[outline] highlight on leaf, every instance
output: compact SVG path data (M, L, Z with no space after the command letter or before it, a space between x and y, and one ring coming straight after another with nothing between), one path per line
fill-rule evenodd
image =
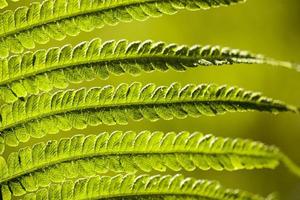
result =
M48 43L50 39L63 40L67 35L74 36L78 35L82 31L89 32L96 28L101 28L105 25L115 25L121 22L129 22L133 20L143 21L150 17L158 17L164 14L171 15L182 9L193 10L206 9L212 7L227 6L235 3L244 2L244 0L184 0L129 0L93 0L89 1L83 0L46 0L41 3L37 2L31 3L29 7L20 7L14 11L8 10L0 15L0 57L7 57L9 52L20 53L25 49L31 49L35 47L35 43L42 44Z
M289 112L298 113L298 108L291 106L280 101L271 99L263 96L260 93L247 91L241 88L225 86L219 86L212 84L206 84L196 85L190 84L182 87L177 83L167 86L156 86L150 83L144 86L140 83L132 83L131 85L125 84L121 84L115 88L109 85L102 87L88 89L84 88L76 90L61 90L53 94L47 93L43 93L39 95L32 95L27 99L17 101L11 104L5 104L0 109L0 114L1 118L0 123L0 152L4 151L5 145L12 146L18 146L19 142L27 142L31 137L40 138L48 134L55 134L61 130L66 131L72 128L83 129L89 125L96 126L100 124L113 125L118 124L125 125L131 120L138 121L143 119L147 119L151 121L156 121L160 119L169 120L176 118L182 119L187 117L213 116L230 112L258 111L275 113L284 112Z
M2 9L6 7L7 7L8 4L6 0L0 0L0 9Z
M8 6L8 4L7 0L0 0L0 9L2 9ZM20 0L18 0L9 0L12 2L16 2Z
M95 199L139 199L144 200L148 199L173 200L184 200L188 199L199 200L263 200L267 198L244 191L233 189L229 189L224 187L215 181L196 179L187 177L187 178L177 173L177 175L137 175L95 176L75 181L70 180L66 181L61 184L53 184L34 193L27 194L23 199L30 200L48 200L52 199L61 200L66 199L73 200L82 199L80 200Z
M62 182L67 179L92 176L96 174L103 174L109 172L123 173L150 172L154 170L163 172L169 169L175 171L185 170L192 171L196 169L207 170L212 169L220 171L225 170L232 171L244 169L250 170L255 169L268 168L273 169L283 162L289 169L300 177L300 169L290 161L286 162L288 157L281 153L278 148L254 141L243 139L239 139L216 137L212 135L205 135L199 132L190 133L185 130L179 133L171 132L165 133L157 131L156 132L144 131L138 133L131 131L124 132L120 131L116 131L112 133L104 132L98 135L76 135L71 138L63 138L58 141L52 140L45 143L38 143L31 147L26 147L10 154L7 159L7 164L2 158L0 173L0 183L3 191L7 190L11 191L13 195L20 196L46 186L53 182Z
M100 39L95 39L88 42L83 42L73 47L69 44L59 48L42 49L35 52L27 52L22 55L15 55L8 58L0 60L0 98L6 102L13 102L20 98L26 97L32 94L37 94L41 91L50 91L54 88L65 89L69 83L79 83L92 80L96 78L107 79L111 74L118 75L126 74L137 75L143 72L163 71L164 72L170 69L177 71L184 71L189 68L193 68L201 66L228 65L237 63L256 64L269 64L292 68L296 65L288 62L277 61L265 57L261 55L255 55L245 51L241 51L236 49L224 48L217 46L203 46L197 45L189 47L185 45L171 44L167 44L163 42L141 41L129 42L125 40L115 41L107 41L102 44Z

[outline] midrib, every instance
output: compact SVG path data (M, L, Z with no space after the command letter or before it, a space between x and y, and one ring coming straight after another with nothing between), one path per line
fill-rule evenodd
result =
M141 155L153 155L180 154L198 154L207 155L205 154L212 155L232 155L245 156L258 159L264 158L271 159L276 159L276 155L269 154L261 155L251 154L239 151L233 152L207 152L203 151L203 152L196 151L196 147L192 150L181 150L165 151L159 150L161 151L149 150L147 153L146 150L140 151L118 151L117 153L112 150L110 151L94 153L78 155L74 156L66 157L49 161L49 162L42 163L29 169L12 175L1 180L0 179L0 184L14 179L27 174L32 173L37 170L47 167L66 162L79 160L85 158L89 158L105 156L115 156L119 155L123 156L132 155L136 156Z
M82 65L92 65L90 64L118 61L123 62L128 60L130 61L147 59L156 60L162 59L167 60L165 59L172 60L176 60L193 61L197 61L200 59L209 59L204 57L203 58L199 58L184 56L179 56L159 55L153 55L150 54L146 55L123 56L117 57L120 55L110 56L108 58L104 58L88 59L76 62L72 62L72 58L70 63L58 63L56 66L55 64L49 67L39 68L35 71L29 72L31 73L22 74L18 74L18 76L1 81L0 80L0 85L5 85L17 80L24 79L28 78L29 77L44 73L49 71L50 72L57 69L62 69L70 67L76 67Z
M249 105L254 106L254 105L260 108L273 108L285 110L288 110L288 108L282 105L270 105L265 103L259 102L238 101L236 100L221 100L217 99L203 100L196 100L191 99L187 100L177 100L168 102L162 101L156 101L142 102L138 101L134 102L130 102L114 104L106 104L99 105L99 103L101 104L101 102L97 102L98 104L84 105L78 106L72 106L74 107L58 110L50 110L49 112L45 113L41 113L29 117L4 126L0 127L0 131L3 132L3 130L11 128L18 125L18 124L22 124L30 121L35 119L42 118L68 112L78 111L92 109L100 109L113 108L120 107L121 110L123 106L124 107L149 106L161 105L176 104L184 104L211 103L225 105L229 103L232 104L239 105L237 104Z
M16 76L2 80L0 80L0 86L5 85L18 80L25 79L29 77L34 76L59 69L64 69L70 67L74 68L81 65L90 65L98 63L112 62L117 61L124 62L129 61L133 61L147 59L153 61L159 61L163 60L167 62L167 61L171 60L192 62L197 62L201 60L207 60L205 61L214 60L218 60L225 61L231 59L242 59L237 57L215 56L207 57L209 56L201 56L201 55L193 57L187 56L165 55L161 53L160 55L156 54L134 55L114 55L106 57L100 57L88 59L88 57L84 60L72 62L72 57L69 63L60 63L54 64L48 67L35 67L38 69L28 73L22 74L21 73ZM248 61L255 62L262 61L256 58L251 57L247 58L242 58ZM203 65L204 67L208 65Z
M157 196L174 196L174 195L178 196L182 196L187 198L190 197L201 197L201 200L227 200L223 198L222 199L214 197L210 197L212 196L197 193L189 192L176 192L176 191L171 193L166 191L162 192L158 191L156 192L152 191L150 192L140 192L135 194L131 193L123 193L108 195L103 195L95 197L84 198L78 199L81 200L87 200L112 199L116 199L124 197L145 197L149 196L149 198ZM203 199L204 198L206 199Z

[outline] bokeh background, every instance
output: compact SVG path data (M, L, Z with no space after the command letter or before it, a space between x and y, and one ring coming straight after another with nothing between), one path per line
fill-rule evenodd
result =
M53 46L59 46L69 43L76 44L84 40L89 40L96 37L100 37L104 40L116 39L141 40L150 39L158 41L172 42L191 45L196 44L215 44L249 50L256 53L260 53L283 60L300 61L300 0L249 0L244 4L239 4L234 6L194 12L182 11L175 15L152 19L142 22L122 23L114 27L108 27L88 33L83 33L76 37L69 37L61 42L52 41L52 44L37 46L43 48ZM125 130L132 130L139 131L144 130L179 131L183 130L194 131L201 131L205 133L212 133L219 136L224 136L248 138L263 141L264 143L277 145L300 166L300 119L299 115L285 113L278 115L251 112L249 113L233 113L215 117L202 117L197 119L189 118L182 120L160 121L153 123L146 121L132 122L127 126L101 126L94 128L89 128L83 131L75 130L48 137L41 139L45 141L54 138L65 137L80 133L86 134L91 133L95 134L102 131ZM300 74L292 70L276 67L260 65L234 65L221 67L207 67L192 69L184 73L172 72L165 73L157 72L136 77L126 76L117 77L113 76L107 80L97 80L81 85L70 85L74 88L84 86L102 86L108 84L116 85L122 82L129 83L133 81L139 81L144 83L153 82L159 84L169 84L176 81L183 84L190 83L198 84L205 83L211 83L235 85L256 91L260 91L267 95L300 106ZM283 165L275 170L261 170L230 172L197 171L187 174L200 178L217 179L224 185L229 187L238 188L265 195L275 191L279 192L281 199L288 200L300 200L300 179L291 174ZM28 0L17 3L11 3L11 9L21 5L30 4ZM25 146L41 140L36 139L21 146ZM9 148L7 153L17 149Z

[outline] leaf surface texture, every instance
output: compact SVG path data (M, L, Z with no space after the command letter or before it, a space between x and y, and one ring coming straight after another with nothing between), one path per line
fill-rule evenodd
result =
M7 163L2 159L1 166L0 182L2 185L2 192L7 186L14 195L19 196L46 186L53 182L59 183L67 179L81 177L86 177L109 172L124 173L134 173L138 171L146 172L150 172L154 170L163 172L169 169L176 171L184 170L191 171L196 169L207 170L211 169L232 171L244 169L276 168L281 160L281 153L276 147L264 145L263 143L244 139L237 139L217 137L210 135L205 135L199 132L190 133L185 131L179 133L169 132L170 133L143 131L138 133L131 131L124 132L120 131L116 131L112 133L105 132L98 135L77 135L70 138L64 138L58 141L54 140L43 143L38 143L31 147L22 148L17 152L12 153L8 156Z
M25 49L31 49L35 47L35 43L42 44L48 43L50 39L63 40L67 35L74 36L78 35L82 31L91 31L96 28L100 28L106 25L115 25L121 22L129 22L133 20L143 21L150 17L158 17L164 14L171 15L182 9L193 10L206 9L212 7L227 6L235 3L244 2L244 0L46 0L41 3L37 2L31 3L29 7L20 7L14 11L8 10L0 14L0 57L7 57L9 52L20 53Z
M115 87L108 85L104 87L97 87L88 89L84 88L76 90L62 90L53 94L47 93L31 96L27 99L17 101L11 104L6 104L1 107L0 112L1 119L0 128L1 134L0 141L1 143L0 148L2 153L4 151L5 143L10 146L16 146L21 142L27 142L31 137L40 138L48 134L54 134L61 130L66 131L72 128L83 129L89 125L96 126L101 124L112 125L118 124L125 125L131 120L138 121L143 119L147 119L151 121L156 121L160 119L169 120L174 118L199 117L202 115L209 116L213 116L230 112L261 111L274 113L283 112L298 112L298 108L286 104L280 101L271 99L263 96L259 93L247 91L241 88L225 86L219 86L212 84L190 85L181 86L177 83L167 86L156 86L152 84L143 85L139 83L134 83L130 85L126 84L121 84L115 88Z
M246 51L241 51L236 49L224 48L217 46L203 46L197 45L189 47L185 45L171 44L167 44L163 42L155 42L148 40L141 42L142 41L129 42L125 40L115 41L107 41L102 43L100 39L95 39L88 42L83 42L73 47L70 45L66 45L60 48L51 48L47 50L39 50L33 53L29 51L22 55L15 55L0 61L0 98L6 102L13 102L20 98L24 98L32 94L36 94L40 91L50 91L56 88L65 89L69 83L79 83L86 81L94 80L95 78L106 79L111 75L115 75L130 74L134 76L146 72L160 71L164 72L169 70L182 71L192 68L203 66L227 65L240 63L251 64L270 64L293 68L293 64L266 58L264 56L252 54Z

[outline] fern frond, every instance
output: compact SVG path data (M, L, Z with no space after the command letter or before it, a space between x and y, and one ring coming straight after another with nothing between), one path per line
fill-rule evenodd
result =
M216 181L202 180L187 177L187 178L177 173L177 175L138 175L140 176L132 175L101 176L95 176L88 178L75 181L67 181L61 184L52 184L48 187L40 190L38 192L29 194L24 197L24 200L46 200L55 199L59 200L66 199L72 200L103 199L140 199L144 200L148 199L173 200L184 200L188 199L195 200L265 200L262 196L252 194L248 192L235 189L229 189L225 188Z
M229 112L258 111L264 111L273 113L284 112L298 112L297 108L276 100L264 97L257 93L246 91L240 88L224 86L219 86L212 84L192 85L192 84L181 87L177 82L169 86L161 86L157 87L153 84L148 84L144 86L140 83L134 83L130 85L121 84L115 88L109 85L101 88L83 88L76 90L65 90L59 91L54 94L45 93L31 96L27 99L17 101L11 104L6 104L1 107L0 111L1 153L4 149L4 142L10 146L17 146L20 142L24 142L28 141L30 137L40 138L47 134L54 134L62 130L69 130L72 128L83 129L88 125L95 126L101 124L113 125L117 124L126 125L130 119L137 121L145 118L151 121L155 121L161 119L170 120L174 118L198 117L202 115L212 116Z
M21 97L25 97L31 94L37 94L40 90L45 91L49 91L55 88L66 88L69 83L77 83L92 80L98 77L104 79L108 78L110 74L120 75L126 73L133 75L138 75L142 72L165 71L172 69L176 71L184 71L188 68L192 68L200 66L221 65L227 65L236 63L261 64L272 64L287 67L292 65L291 63L278 61L266 58L260 55L254 55L247 52L234 49L225 48L221 48L217 46L194 46L190 47L183 45L171 44L167 44L160 42L155 43L149 40L142 42L138 41L129 43L125 40L115 41L107 41L102 44L100 39L95 39L89 42L83 42L73 47L70 44L60 48L53 48L46 50L40 50L34 53L28 52L22 55L13 56L0 62L0 98L6 102L13 102Z
M137 171L150 172L154 170L159 171L165 171L169 169L176 171L185 170L192 171L198 168L202 170L214 169L219 171L224 170L232 171L244 169L255 169L268 168L273 169L282 161L292 172L296 172L299 177L300 168L293 164L294 169L290 163L286 162L286 156L273 146L267 146L262 143L250 140L216 137L212 135L204 135L198 132L190 133L185 131L178 133L170 132L168 133L144 131L138 133L131 131L124 132L118 131L111 133L104 132L98 135L77 135L70 138L64 138L59 141L53 140L46 143L40 143L36 144L32 147L28 147L21 149L17 152L12 153L8 156L7 163L3 160L1 162L0 185L6 185L13 194L17 196L23 195L27 192L34 191L38 188L46 186L53 182L61 182L67 179L81 177L85 177L110 172L125 173L134 173Z
M25 48L29 49L34 48L35 43L43 44L47 43L50 39L62 40L68 35L73 36L77 35L82 31L91 31L96 28L100 28L106 25L115 25L120 22L129 22L133 20L145 20L150 17L158 17L164 14L174 14L179 10L183 9L192 10L206 9L212 7L227 6L235 3L244 2L244 0L184 0L186 1L178 0L104 0L93 0L89 1L81 0L48 0L41 3L34 2L28 7L21 7L14 11L9 10L0 15L0 57L7 57L10 51L14 53L21 53Z

